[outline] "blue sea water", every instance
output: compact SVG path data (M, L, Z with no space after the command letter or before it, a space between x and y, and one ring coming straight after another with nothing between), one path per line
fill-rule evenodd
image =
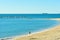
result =
M0 38L13 36L18 35L28 34L29 31L33 32L32 33L39 30L41 31L42 30L50 28L58 24L59 22L55 20L47 20L41 19L43 20L31 19L6 19L2 18L4 19L0 19Z

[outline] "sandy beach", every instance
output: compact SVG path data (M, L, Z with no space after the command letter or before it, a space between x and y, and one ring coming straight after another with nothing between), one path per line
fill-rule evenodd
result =
M14 38L14 40L60 40L60 25L56 26L56 27L46 31L37 33L32 35L21 37Z

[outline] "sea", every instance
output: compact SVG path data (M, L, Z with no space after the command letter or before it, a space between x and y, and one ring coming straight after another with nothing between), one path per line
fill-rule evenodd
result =
M47 15L47 14L43 14L43 15L42 14L0 14L0 38L4 38L5 37L17 36L17 35L25 35L25 34L29 34L29 32L33 33L38 31L40 31L54 27L59 24L60 22L56 20L51 20L49 19L51 17L51 18L55 18L56 17L54 13L54 16L52 16L53 17L49 16L50 14L48 16L45 16L45 17L43 15ZM41 16L42 15L42 16Z

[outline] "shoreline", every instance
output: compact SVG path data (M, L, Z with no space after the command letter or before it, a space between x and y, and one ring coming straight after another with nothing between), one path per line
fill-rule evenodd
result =
M28 35L22 36L17 36L14 38L12 39L16 40L19 39L17 40L24 39L35 38L39 38L39 36L42 37L40 36L44 36L40 34L47 34L45 33L48 32L49 33L48 35L49 36L53 35L54 37L54 34L51 34L57 31L57 33L58 33L58 27L60 30L60 25L56 25L55 27L48 29L47 29L43 31L36 32ZM55 33L57 36L58 34ZM51 32L50 34L49 32ZM56 30L55 31L55 29L56 29ZM45 36L46 36L46 35L45 35Z
M59 24L53 27L50 27L50 28L39 31L31 33L32 34L28 34L20 35L8 37L0 38L0 39L4 39L11 38L11 39L20 38L27 36L29 36L40 33L48 31L53 29L57 27L58 25L59 27ZM54 20L56 19L52 19L50 20ZM60 19L59 20L60 22ZM58 21L58 20L57 19L57 21Z
M47 29L45 29L40 31L34 32L30 34L19 35L15 36L8 37L0 38L1 39L5 39L10 38L14 39L15 38L19 38L27 36L31 36L31 35L40 33L48 31L57 27L58 25L55 26Z
M44 29L44 30L31 33L32 34L20 35L18 36L18 35L14 37L18 37L30 36L34 34L40 33L48 31L57 27L59 25L54 26L56 27L47 28L49 29Z
M45 29L40 31L34 32L30 34L19 35L15 36L7 37L2 37L5 38L9 38L20 37L29 36L37 33L41 33L52 29L56 27L50 27L52 28ZM56 24L56 26L57 26L57 25ZM0 39L1 39L1 38L0 37Z

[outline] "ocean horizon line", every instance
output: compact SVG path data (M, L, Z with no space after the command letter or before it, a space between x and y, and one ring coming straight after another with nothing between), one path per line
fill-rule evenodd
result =
M6 17L4 18L8 17L13 18L13 17L22 18L60 18L60 14L0 14L0 18Z

